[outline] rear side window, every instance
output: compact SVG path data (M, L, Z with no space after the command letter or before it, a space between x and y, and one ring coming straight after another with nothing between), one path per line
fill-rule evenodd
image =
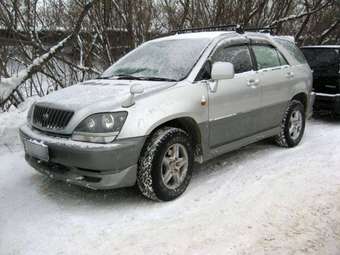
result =
M252 46L256 60L258 69L261 69L275 67L280 66L282 65L279 57L279 53L277 52L275 48L269 46L261 45L256 45Z
M285 48L299 63L303 64L307 63L306 59L300 49L292 42L288 40L277 38L275 38L275 41Z
M244 45L240 46L222 47L218 49L217 49L213 56L212 57L212 63L219 62L229 62L233 64L234 65L235 73L241 73L245 72L250 71L254 68L253 67L249 50L248 46Z

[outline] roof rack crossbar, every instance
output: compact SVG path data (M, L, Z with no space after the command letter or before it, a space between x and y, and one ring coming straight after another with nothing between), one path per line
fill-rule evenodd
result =
M235 31L239 33L243 33L243 31L242 26L236 24L233 24L229 25L220 25L214 26L200 27L188 28L172 31L172 33L180 33L197 32L216 31Z
M181 29L173 31L169 34L179 34L193 32L198 32L217 31L234 31L238 33L242 34L247 31L252 32L273 33L276 27L243 27L242 25L236 24L231 24L229 25L218 25L216 26L198 27Z

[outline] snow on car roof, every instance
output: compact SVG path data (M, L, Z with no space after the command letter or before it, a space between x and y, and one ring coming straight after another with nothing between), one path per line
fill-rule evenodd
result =
M201 32L185 33L181 33L168 36L156 39L154 41L168 40L187 39L214 39L224 34L226 35L229 34L233 34L237 35L237 33L233 31L215 31L213 32Z
M244 34L240 34L234 31L213 31L209 32L200 32L180 33L163 37L152 40L153 41L171 40L188 39L214 39L223 35L227 35L232 37L234 36L235 37L245 35L256 35L265 38L279 38L289 40L293 42L295 42L294 37L290 36L274 36L269 33L255 32L247 32L247 30Z
M326 49L335 48L340 49L340 45L314 45L310 46L304 46L301 48L328 48Z

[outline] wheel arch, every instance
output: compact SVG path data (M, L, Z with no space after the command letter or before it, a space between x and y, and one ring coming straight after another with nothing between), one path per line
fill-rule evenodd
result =
M202 136L200 128L198 124L193 118L189 117L179 117L169 120L165 121L159 124L155 127L149 132L149 136L161 128L166 127L170 127L179 128L185 131L191 137L193 145L194 145L195 156L196 160L200 161L202 160L197 158L199 158L203 155L202 148Z

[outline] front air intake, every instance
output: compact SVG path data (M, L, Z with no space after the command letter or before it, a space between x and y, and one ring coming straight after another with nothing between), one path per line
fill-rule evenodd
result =
M33 115L33 125L38 128L46 129L51 130L63 130L67 125L71 119L74 113L75 112L65 110L55 109L53 108L36 105L34 108Z

